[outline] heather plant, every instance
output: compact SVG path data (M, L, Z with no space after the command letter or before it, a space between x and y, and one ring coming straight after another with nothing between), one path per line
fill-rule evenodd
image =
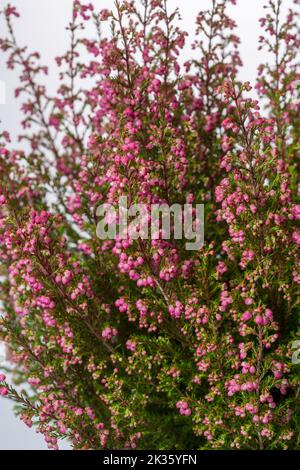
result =
M256 86L239 82L240 59L234 21L228 15L228 7L236 0L212 0L210 10L199 12L189 61L184 61L187 34L179 29L179 11L169 11L166 0L115 1L114 10L97 12L93 5L75 1L69 26L70 46L63 57L57 57L61 84L53 97L42 83L49 69L41 64L39 55L18 44L15 26L19 12L8 4L1 12L7 24L7 36L1 39L0 48L8 55L7 66L20 71L20 85L15 95L22 98L23 130L18 142L12 142L8 132L1 129L0 174L1 339L5 342L9 361L13 365L9 379L0 374L0 394L16 402L16 411L23 421L44 435L49 448L58 449L58 439L68 439L75 449L300 449L299 366L293 359L300 335L297 306L299 281L297 179L299 152L300 109L299 31L298 0L286 19L281 14L282 0L269 0L261 23L263 31L259 46L270 52L270 61L260 66ZM133 239L129 236L105 240L97 238L97 208L104 203L117 207L120 197L126 196L130 204L205 204L205 245L199 250L187 251L183 240L162 237ZM93 22L95 35L88 35L86 26Z

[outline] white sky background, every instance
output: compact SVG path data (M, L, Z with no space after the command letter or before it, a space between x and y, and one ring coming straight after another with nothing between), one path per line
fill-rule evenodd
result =
M65 28L69 21L71 13L72 0L9 0L10 5L16 6L22 17L15 21L17 37L20 45L27 45L31 51L40 51L42 58L42 63L50 66L50 72L47 83L54 92L57 84L56 74L51 74L51 66L54 62L55 57L63 54L68 46L68 33ZM241 38L242 43L240 49L244 66L240 76L243 81L249 81L253 84L256 77L257 65L267 60L266 52L257 52L258 38L261 32L258 21L265 13L263 6L266 0L237 0L237 6L231 6L230 11L238 26L237 33ZM0 399L0 450L21 449L31 449L35 450L47 448L41 435L36 434L32 429L28 429L25 425L14 417L11 404L6 399ZM5 69L5 62L2 52L0 58L0 113L1 129L6 128L14 137L20 130L19 123L21 119L20 104L14 97L14 90L18 85L18 74L16 70L12 72ZM178 6L182 14L181 29L193 34L196 14L200 10L209 8L210 0L168 0L170 10ZM93 0L93 4L100 9L105 8L112 9L114 0ZM6 102L2 105L2 96L1 81L5 83L6 95ZM283 11L286 12L291 4L291 0L283 0ZM0 36L3 36L3 24L0 20ZM0 8L9 1L0 0ZM65 443L60 448L67 448Z

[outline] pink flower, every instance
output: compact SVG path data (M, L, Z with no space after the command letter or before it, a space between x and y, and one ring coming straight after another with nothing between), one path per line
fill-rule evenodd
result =
M4 12L7 17L12 16L19 17L20 15L17 11L15 7L10 5L8 5L4 11Z
M223 262L219 262L216 269L218 274L220 275L224 274L227 270L227 267L225 263Z
M54 127L57 128L59 127L60 121L58 117L53 115L52 115L49 120L49 124Z
M107 327L102 331L102 336L105 340L109 340L117 336L118 332L115 328Z
M261 315L257 315L254 320L257 325L263 325L263 317Z
M134 352L136 351L136 343L134 341L128 340L127 340L126 344L126 348L131 351Z
M9 392L9 390L5 387L0 387L0 395L3 396L7 396Z
M183 401L178 401L180 402L177 402L176 406L179 410L180 414L184 415L185 416L189 416L191 415L191 411L188 406L188 403Z
M242 316L242 321L246 321L250 320L252 316L251 312L247 311L245 311Z
M107 21L111 14L111 12L107 9L103 9L100 13L100 20L103 21Z

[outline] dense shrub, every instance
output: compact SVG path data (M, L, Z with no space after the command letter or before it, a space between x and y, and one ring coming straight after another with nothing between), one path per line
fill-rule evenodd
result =
M211 10L198 13L195 38L188 61L182 64L187 34L178 29L179 12L168 12L166 0L116 1L113 11L96 12L93 6L75 0L69 29L71 44L65 55L58 58L61 84L55 96L50 96L43 83L47 68L40 64L39 55L19 46L14 32L18 14L13 6L7 6L2 13L7 23L7 37L1 39L0 48L8 54L8 68L21 70L20 85L15 94L22 97L23 132L18 142L12 143L8 133L1 130L0 242L2 319L0 332L13 367L14 388L1 374L0 394L17 402L17 410L23 422L43 433L50 448L56 449L58 439L67 437L76 449L123 448L154 449L295 449L300 447L299 366L292 361L296 339L300 339L297 303L299 233L294 222L300 217L297 202L297 164L299 157L300 104L299 93L300 73L296 55L300 45L297 3L285 21L280 14L281 0L270 1L261 24L264 32L259 46L270 51L270 62L261 66L255 89L237 79L241 63L234 21L227 15L227 7L236 0L213 0ZM143 239L99 240L96 233L97 207L105 202L116 206L120 196L127 196L130 203L205 204L205 245L198 251L187 251L183 240ZM90 37L85 28L87 23L95 24L95 37ZM30 383L22 392L17 385Z

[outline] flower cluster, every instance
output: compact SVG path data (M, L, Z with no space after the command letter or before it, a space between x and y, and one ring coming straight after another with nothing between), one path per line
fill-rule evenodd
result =
M116 1L113 10L96 11L95 6L75 0L69 26L70 46L62 57L56 57L61 83L54 98L43 85L43 76L49 72L38 55L17 44L14 22L19 15L9 4L2 13L7 25L7 37L0 39L0 49L8 54L8 68L20 70L20 86L15 93L22 98L24 150L15 150L8 133L0 129L0 219L1 305L0 338L5 342L9 361L16 366L12 377L0 376L0 395L16 401L20 420L44 435L48 448L57 449L60 439L68 439L75 449L295 449L300 447L299 409L300 369L292 361L292 344L300 335L296 301L300 278L297 190L297 166L300 152L299 45L297 2L285 20L281 14L282 0L268 1L266 17L260 20L264 30L259 46L269 48L270 61L260 67L256 87L238 81L241 62L234 22L227 13L236 0L212 0L211 10L198 13L190 60L181 63L187 35L179 26L179 11L169 11L167 0ZM165 240L160 229L154 238L115 237L111 240L99 240L96 232L98 204L116 205L124 195L130 204L205 204L205 245L197 251L187 251L183 240ZM28 384L24 390L8 382Z

